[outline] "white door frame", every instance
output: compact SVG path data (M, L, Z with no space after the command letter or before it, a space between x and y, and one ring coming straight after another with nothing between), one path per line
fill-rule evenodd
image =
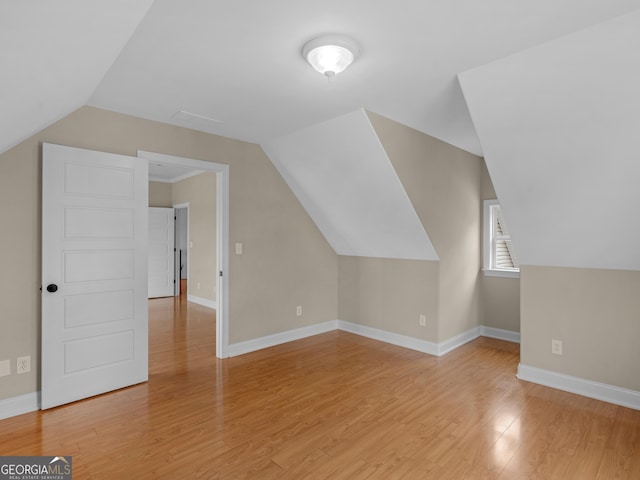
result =
M190 202L186 202L182 203L173 205L174 211L181 209L187 211L187 247L190 243ZM179 260L176 260L176 283L175 296L178 296L180 293L180 280L181 280ZM187 264L185 265L186 271L187 281L189 277L189 269L190 253L187 256ZM175 229L177 233L177 222L176 224ZM176 258L180 258L178 254Z
M215 172L217 181L216 224L217 250L216 254L218 271L216 272L217 296L216 325L216 357L221 358L229 358L228 349L229 339L228 332L229 266L228 246L229 222L229 165L139 150L136 156L152 161L188 167L208 172Z

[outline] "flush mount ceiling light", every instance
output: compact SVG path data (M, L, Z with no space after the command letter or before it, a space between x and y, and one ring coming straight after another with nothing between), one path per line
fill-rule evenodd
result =
M328 77L332 77L346 69L356 58L359 52L359 48L356 42L348 37L337 35L327 35L312 39L303 46L302 55L313 68L317 71Z

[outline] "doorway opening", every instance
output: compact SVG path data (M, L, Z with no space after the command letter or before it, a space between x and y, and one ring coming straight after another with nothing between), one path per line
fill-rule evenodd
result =
M228 249L229 203L229 165L157 153L138 150L137 156L152 162L160 162L164 164L190 168L206 172L214 172L216 176L216 207L215 218L211 218L211 222L215 222L216 238L216 271L214 271L216 288L216 357L221 358L228 358L228 306L229 291L228 272L229 268ZM187 268L187 279L190 274L188 265ZM189 284L187 280L187 289L189 290ZM191 246L191 238L188 245Z
M189 262L189 203L182 203L173 206L175 215L175 250L174 267L175 289L174 296L188 296Z

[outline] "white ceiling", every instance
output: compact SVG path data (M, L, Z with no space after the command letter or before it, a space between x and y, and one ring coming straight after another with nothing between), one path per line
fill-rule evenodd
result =
M0 154L87 103L95 90L152 4L152 0L58 0L54 2L47 0L1 0L0 8Z
M482 151L457 80L457 74L640 8L640 0L541 0L517 2L510 0L431 0L389 0L303 2L296 0L249 1L189 0L37 0L0 2L0 91L3 97L0 112L0 153L84 104L259 143L360 108L375 112L479 155ZM363 53L353 66L329 82L305 63L300 54L303 43L317 35L333 32L350 35L360 43ZM186 122L173 115L182 110L218 120L214 122Z
M513 236L514 244L522 264L640 270L640 101L640 11L615 19L462 74L460 80L485 151L486 162Z
M445 1L395 0L301 2L296 0L249 1L157 0L91 98L90 105L184 126L171 115L183 110L222 121L201 128L209 132L258 143L363 107L479 155L481 150L456 79L458 73L611 18L640 7L638 0L540 0L521 2L510 0L449 0ZM361 44L363 54L352 67L329 82L305 63L300 54L303 44L317 35L334 32L349 35Z
M438 256L365 112L358 110L264 143L263 148L330 244L339 255L427 260L437 260Z
M615 214L602 224L615 232L620 222L629 222L629 209L617 210L625 202L638 203L631 184L636 180L635 164L638 109L638 41L640 30L633 13L640 10L640 0L484 0L390 0L305 2L298 0L247 1L191 0L4 0L0 2L0 96L0 153L85 104L261 144L362 108L384 116L476 154L484 154L514 237L526 246L520 256L523 263L554 264L559 261L530 234L540 228L552 202L574 223L575 233L566 233L565 242L595 233L588 210L596 204L594 190L602 203L613 197ZM306 64L300 54L303 43L326 32L350 35L360 43L363 53L352 66L329 82ZM585 244L570 265L628 265L629 245L618 258L602 262L587 261L588 256L596 257L620 244L602 241ZM622 37L608 22L625 14L631 23ZM182 110L201 116L188 120L174 115ZM550 200L532 206L536 191ZM615 177L609 165L622 169ZM530 256L527 241L537 252ZM520 195L510 184L522 186ZM596 212L605 219L604 207Z
M205 172L202 170L198 170L191 167L184 166L165 163L154 160L149 162L149 180L152 181L164 183L174 183L199 174Z

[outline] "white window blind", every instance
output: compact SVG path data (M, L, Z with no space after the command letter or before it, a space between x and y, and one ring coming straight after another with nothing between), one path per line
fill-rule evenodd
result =
M519 271L519 263L514 249L512 244L511 237L499 204L496 200L485 200L484 217L484 268L485 272L492 272L517 274Z

